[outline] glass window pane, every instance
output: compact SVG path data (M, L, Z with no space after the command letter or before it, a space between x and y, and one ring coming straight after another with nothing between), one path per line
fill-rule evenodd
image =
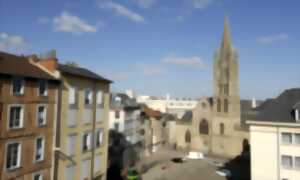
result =
M281 159L282 163L282 166L285 168L292 168L293 164L293 160L291 156L283 155Z
M282 135L282 143L285 144L291 144L292 142L292 134L290 133L282 133L281 137Z
M295 157L295 168L300 169L300 157Z
M295 144L300 145L300 133L296 133L294 137L295 137L294 140Z

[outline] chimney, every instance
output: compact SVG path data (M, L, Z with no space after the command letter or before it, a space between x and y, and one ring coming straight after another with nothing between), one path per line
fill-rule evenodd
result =
M58 62L56 58L54 59L44 59L37 62L38 64L42 66L48 70L53 73L57 70Z
M252 108L256 108L257 107L256 103L256 99L254 97L252 100Z
M49 71L53 73L57 70L58 62L57 58L56 57L56 50L51 50L47 52L43 55L41 55L40 59L41 60L36 63L42 66L48 70Z

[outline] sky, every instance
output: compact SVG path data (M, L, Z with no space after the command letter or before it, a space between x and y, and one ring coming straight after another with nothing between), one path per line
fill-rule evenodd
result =
M223 31L224 17L228 16L230 24L233 45L239 54L240 66L240 93L242 98L254 98L261 99L275 97L285 89L299 87L300 83L300 26L299 22L300 12L300 1L291 0L131 0L6 0L0 0L0 50L16 54L42 54L52 49L57 50L57 57L61 63L73 61L84 67L113 80L112 91L134 90L138 94L144 94L160 96L170 93L172 97L192 97L211 96L213 92L212 81L212 65L214 54L220 46Z

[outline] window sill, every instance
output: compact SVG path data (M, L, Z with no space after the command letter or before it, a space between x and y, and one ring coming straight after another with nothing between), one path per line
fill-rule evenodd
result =
M25 127L19 127L11 128L10 126L9 130L12 131L20 131L25 130Z
M18 170L22 168L21 166L17 166L19 167L6 168L6 171L9 172L13 172Z
M35 164L39 164L44 162L44 159L40 159L42 160L35 160L34 162Z
M38 128L45 128L47 126L46 122L45 124L37 125Z
M24 93L16 94L13 93L12 95L15 96L20 97L24 96Z

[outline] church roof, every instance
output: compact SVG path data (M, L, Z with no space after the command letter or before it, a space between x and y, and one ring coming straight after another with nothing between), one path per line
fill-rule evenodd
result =
M224 28L222 43L222 49L231 49L231 40L230 31L230 27L228 17L225 17Z

